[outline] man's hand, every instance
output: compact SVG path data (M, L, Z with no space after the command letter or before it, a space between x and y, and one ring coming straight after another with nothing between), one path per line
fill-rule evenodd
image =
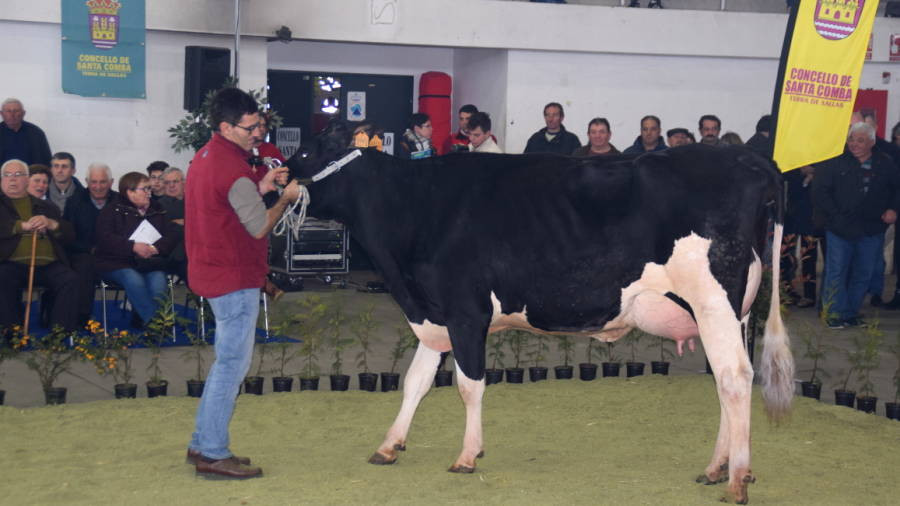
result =
M133 247L134 253L141 258L147 259L157 254L158 252L155 247L149 244L136 242Z
M282 199L286 199L288 202L292 202L296 201L299 197L300 193L300 187L297 181L294 180L284 188L284 190L281 196Z
M881 218L883 222L889 225L895 223L897 219L897 212L891 209L887 209L882 215Z
M21 229L25 232L33 231L34 232L45 233L48 231L54 231L59 228L59 223L57 221L42 215L35 215L28 220L22 223Z
M288 169L285 165L278 168L269 170L266 174L260 181L258 184L260 194L264 194L276 190L275 182L282 180L286 181L287 177Z

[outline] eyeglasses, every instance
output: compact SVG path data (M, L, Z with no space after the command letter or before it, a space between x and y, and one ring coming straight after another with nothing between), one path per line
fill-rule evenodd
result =
M28 176L28 172L19 171L21 172L7 173L3 173L2 176L4 178L8 178L21 177Z
M240 128L250 133L258 129L262 126L262 122L258 122L254 124L249 126L244 126L237 124L231 124L235 127Z
M138 192L138 191L146 193L150 193L152 190L152 188L148 186L144 186L142 187L138 187L132 190L133 191Z

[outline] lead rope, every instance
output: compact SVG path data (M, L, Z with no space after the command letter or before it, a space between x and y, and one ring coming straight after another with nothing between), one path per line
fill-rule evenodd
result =
M307 207L310 201L310 195L306 185L300 185L300 194L298 199L288 207L286 208L281 217L276 223L273 229L272 233L277 236L283 236L290 230L295 241L298 240L300 230L306 218ZM299 208L299 212L294 212Z

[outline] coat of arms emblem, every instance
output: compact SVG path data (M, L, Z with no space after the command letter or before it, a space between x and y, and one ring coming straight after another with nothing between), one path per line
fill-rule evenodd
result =
M846 38L853 33L857 26L862 13L865 0L817 0L814 16L814 22L817 33L828 40L838 40Z

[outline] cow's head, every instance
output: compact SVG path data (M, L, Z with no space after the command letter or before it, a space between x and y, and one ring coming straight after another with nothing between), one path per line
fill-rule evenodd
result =
M303 143L300 148L287 162L291 177L302 180L309 178L323 169L328 163L341 157L348 151L352 135L352 131L345 121L333 119L320 134L311 141Z

